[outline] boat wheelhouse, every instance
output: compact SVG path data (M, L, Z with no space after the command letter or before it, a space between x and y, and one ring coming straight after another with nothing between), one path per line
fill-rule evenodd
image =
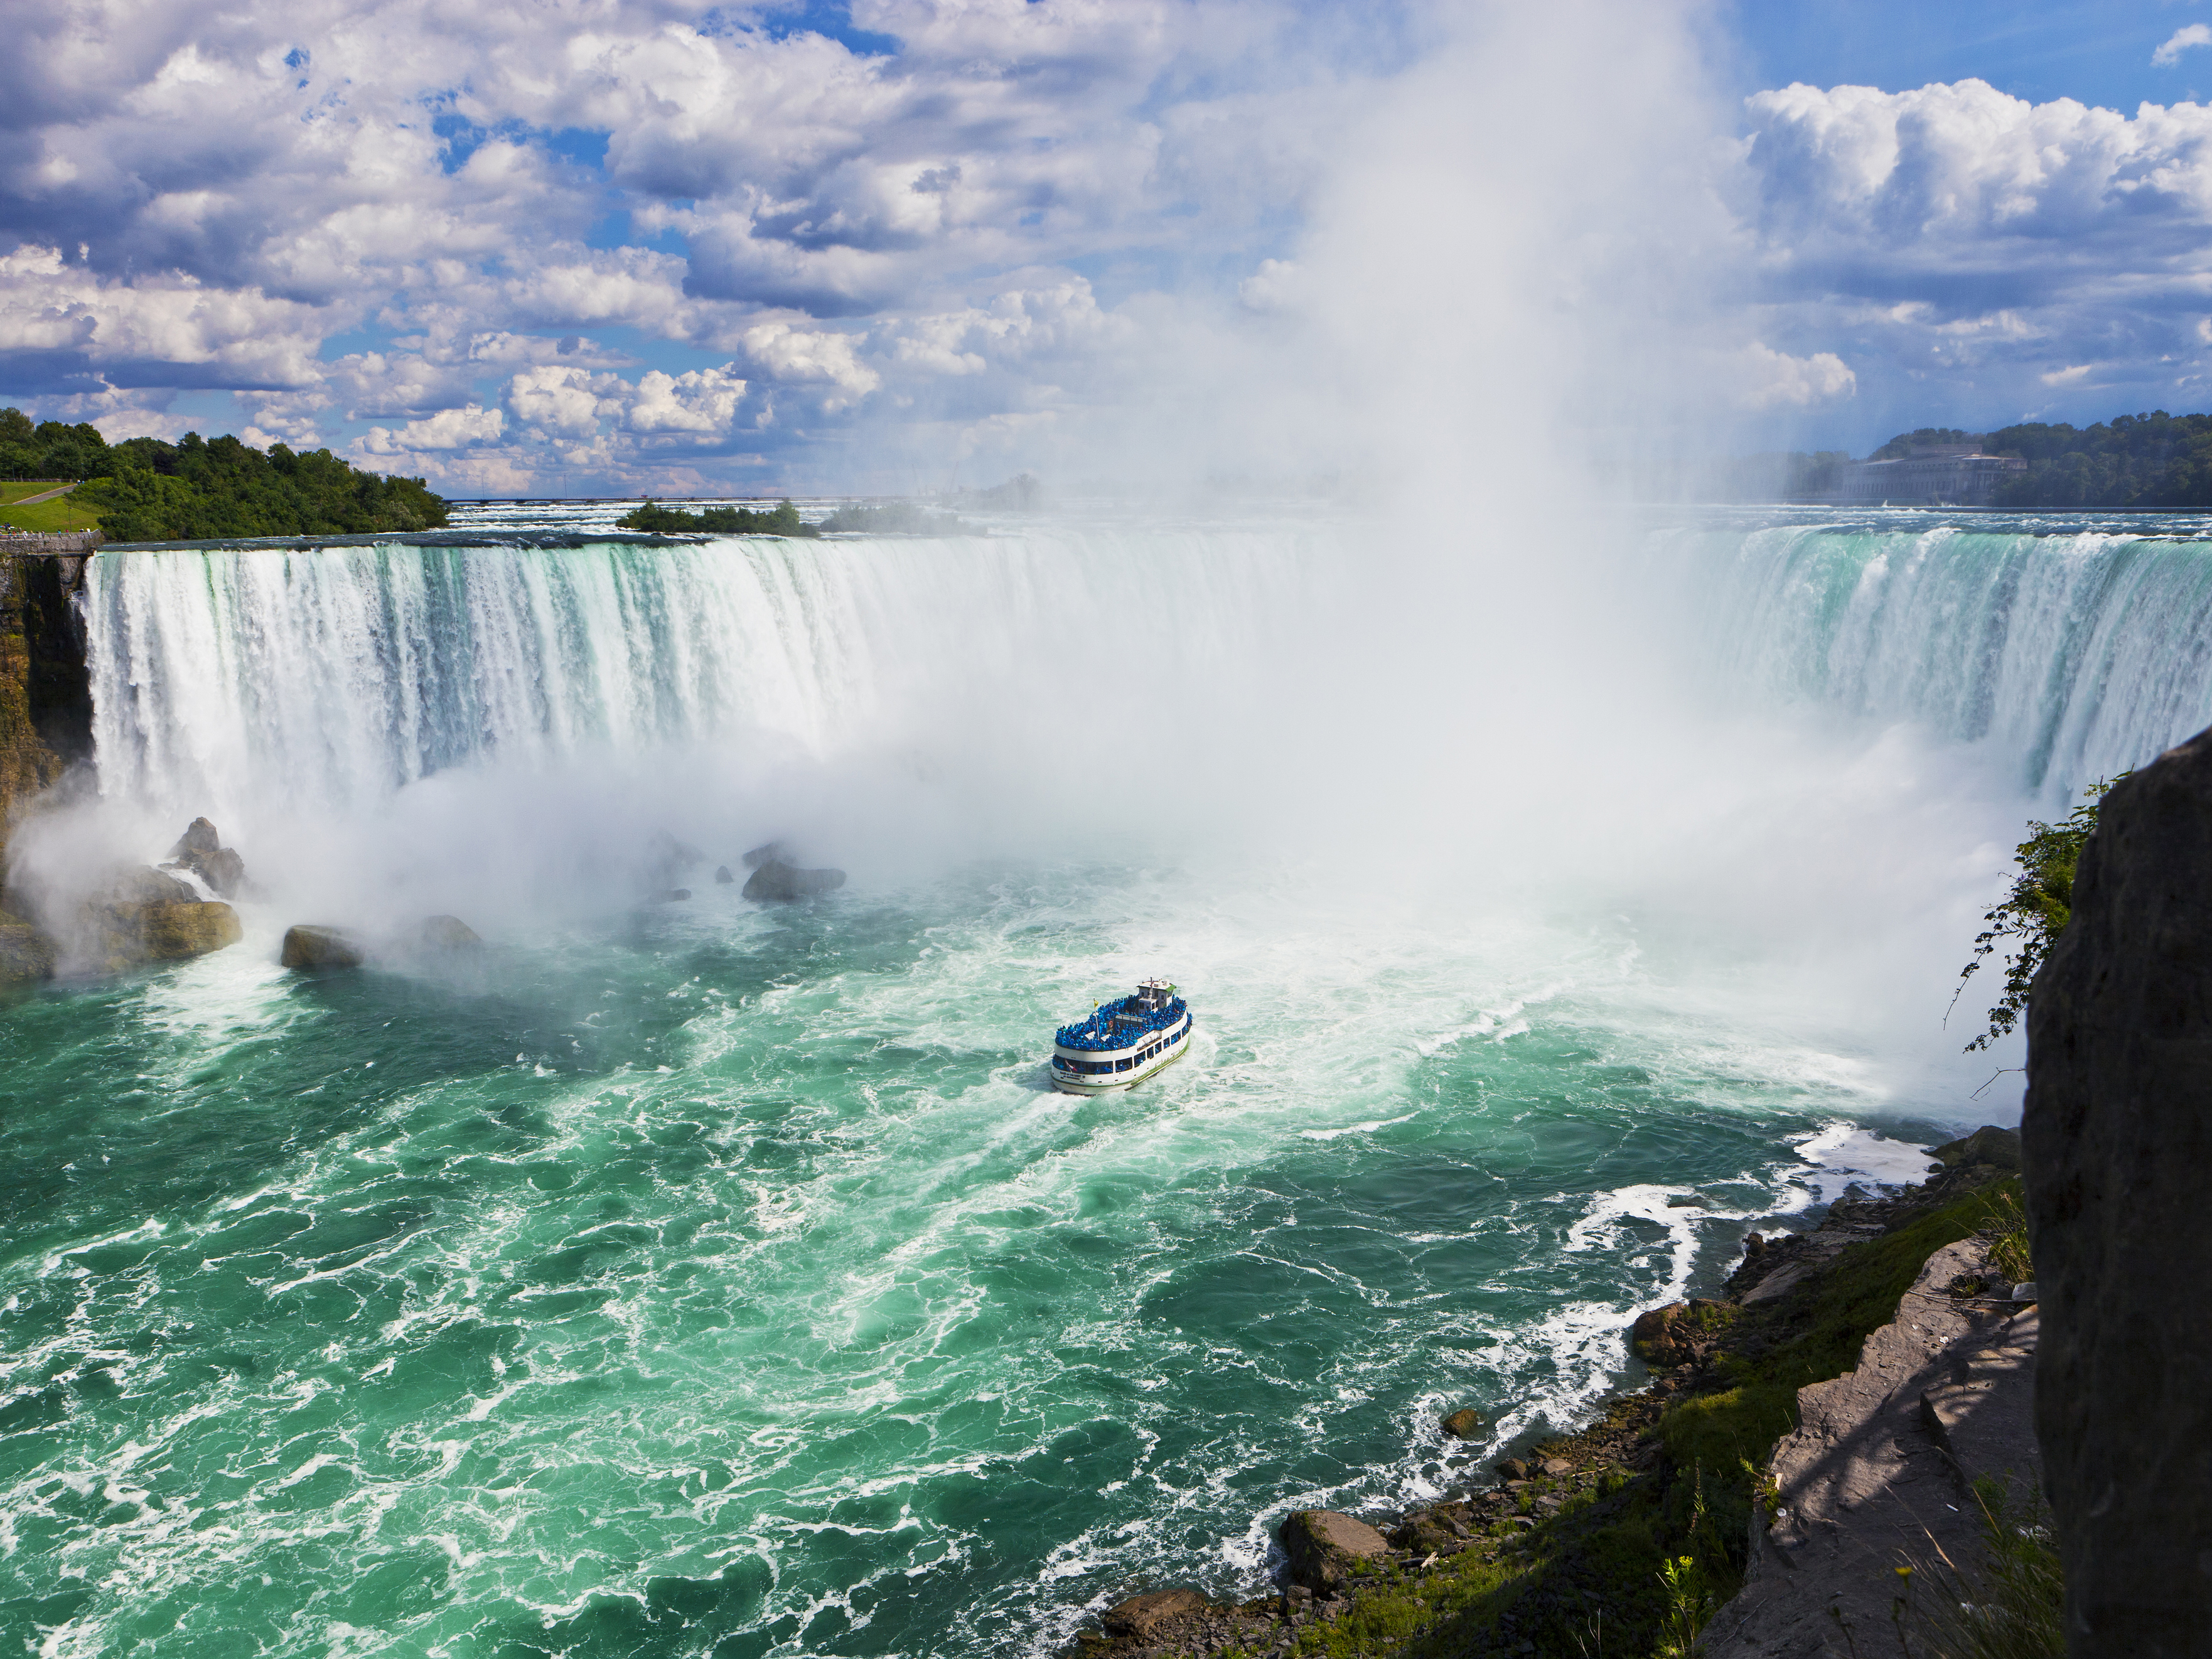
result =
M1054 1087L1064 1092L1089 1095L1131 1087L1179 1060L1189 1047L1195 1020L1173 984L1162 979L1142 981L1133 995L1100 1005L1087 1019L1059 1029L1049 1073Z

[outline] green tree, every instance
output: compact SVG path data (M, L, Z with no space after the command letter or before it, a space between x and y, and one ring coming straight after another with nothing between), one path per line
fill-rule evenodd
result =
M795 538L812 538L821 533L817 526L804 522L792 501L785 499L775 509L763 511L738 507L708 507L696 513L667 507L648 500L617 521L617 527L661 534L712 533L767 535Z
M2113 777L2089 786L2082 802L2060 823L2030 821L2027 838L2016 848L2017 871L2006 897L1984 915L1985 930L1976 938L1973 957L1962 971L1960 990L1992 954L2003 950L2004 991L1990 1011L1988 1028L1966 1045L1966 1053L1984 1049L2014 1030L2025 1010L2030 985L2051 948L2070 919L2072 892L2080 856L2095 827L2102 797L2120 780Z

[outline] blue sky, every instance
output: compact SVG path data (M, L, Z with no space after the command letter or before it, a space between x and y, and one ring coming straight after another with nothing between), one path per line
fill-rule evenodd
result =
M1800 81L1818 85L1869 84L1889 90L1975 77L2034 104L2064 97L2131 112L2142 101L2169 103L2212 91L2212 52L2184 52L2172 66L2153 65L2152 54L2178 30L2208 15L2205 7L2179 0L2111 0L2027 4L1970 0L1913 4L1891 0L1744 0L1725 13L1729 30L1739 40L1747 91Z
M1550 346L1589 381L1581 403L1662 401L1626 362L1663 354L1692 447L1871 447L1899 428L2212 407L2212 11L2199 4L1626 3L1564 0L1532 24L1522 8L1249 0L810 0L806 4L487 0L460 13L424 0L254 0L218 14L135 0L70 0L37 11L18 45L20 96L0 113L0 399L121 434L233 429L427 477L450 493L939 489L1032 468L1071 477L1176 464L1297 474L1394 422L1428 351L1412 347L1401 377L1363 373L1361 402L1269 374L1406 350L1404 333L1525 335L1505 301L1456 301L1507 264L1541 274L1620 229L1618 201L1660 202L1650 246L1559 276L1584 296L1583 334ZM1417 200L1360 235L1382 276L1324 281L1365 198L1419 181ZM1507 105L1540 72L1552 96L1461 137L1452 87ZM1588 156L1535 202L1500 198L1495 176L1568 151ZM1386 300L1408 261L1468 260L1468 283ZM1464 220L1471 234L1440 252L1420 241L1424 215ZM1666 353L1621 345L1629 315Z

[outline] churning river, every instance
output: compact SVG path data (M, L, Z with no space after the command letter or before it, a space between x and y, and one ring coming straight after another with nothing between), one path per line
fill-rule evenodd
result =
M53 1656L988 1655L1047 1652L1097 1607L1157 1581L1253 1587L1283 1511L1427 1493L1544 1421L1563 1425L1629 1375L1627 1321L1726 1274L1743 1231L1799 1214L1851 1178L1911 1179L1932 1138L2016 1109L1943 1006L2024 819L2212 721L2212 547L2197 523L1788 514L1616 525L1614 553L1532 594L1506 558L1498 584L1553 620L1540 639L1480 604L1489 575L1419 562L1370 583L1348 537L1295 522L1048 524L965 538L107 552L83 597L96 708L98 783L27 830L25 859L56 882L83 848L152 862L203 811L247 861L242 945L160 972L57 985L0 1012L0 1646ZM1078 1100L1044 1082L1051 1029L1155 971L1177 980L1200 1020L1190 1058L1136 1092ZM457 913L489 943L444 970L300 976L275 963L289 922L397 922ZM852 876L830 899L763 908L712 874L772 835ZM1448 1445L1437 1418L1469 1404L1496 1425L1489 1442ZM1611 621L1583 628L1566 599L1605 590Z

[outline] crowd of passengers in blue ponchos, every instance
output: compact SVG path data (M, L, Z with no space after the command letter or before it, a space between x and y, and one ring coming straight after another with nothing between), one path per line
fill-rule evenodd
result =
M1062 1048L1085 1050L1117 1049L1131 1046L1145 1034L1164 1030L1178 1023L1187 1011L1185 1000L1178 996L1157 1011L1140 1014L1140 1000L1134 996L1100 1006L1088 1019L1058 1030L1055 1041Z

